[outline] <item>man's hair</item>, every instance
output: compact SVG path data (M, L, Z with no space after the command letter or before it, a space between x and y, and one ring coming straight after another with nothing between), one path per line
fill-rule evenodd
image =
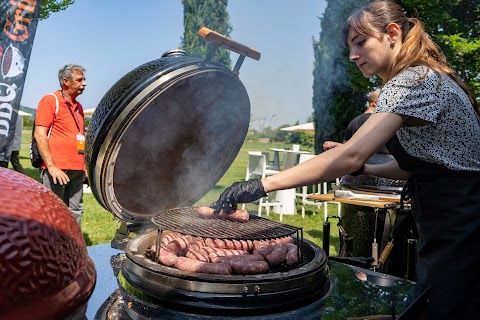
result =
M62 86L62 82L65 77L68 80L72 80L74 75L76 72L84 74L86 70L85 68L80 65L74 64L66 64L60 68L58 72L58 78L60 86Z
M369 106L372 102L376 101L380 92L380 91L381 90L377 89L373 91L368 94L367 99L368 104Z

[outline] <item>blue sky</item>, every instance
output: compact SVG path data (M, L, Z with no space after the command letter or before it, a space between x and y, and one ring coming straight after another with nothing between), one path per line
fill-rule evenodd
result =
M96 107L103 96L118 79L141 64L157 59L166 51L178 48L183 31L183 7L180 0L138 0L134 1L118 0L78 0L65 11L52 14L49 18L38 23L22 97L22 105L35 108L42 95L58 89L56 75L59 68L66 63L78 63L86 68L87 88L78 99L86 109ZM233 31L230 35L232 39L255 49L261 53L261 60L246 59L240 71L240 79L246 87L251 102L252 126L257 129L270 125L275 128L283 124L304 123L312 112L313 55L312 38L319 39L320 21L326 6L326 0L229 0L228 10ZM239 55L232 53L233 64Z

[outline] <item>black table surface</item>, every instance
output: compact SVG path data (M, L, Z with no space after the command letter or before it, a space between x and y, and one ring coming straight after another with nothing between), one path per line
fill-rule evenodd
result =
M321 319L343 319L351 317L360 317L369 315L390 314L394 309L395 319L414 319L425 306L429 288L414 282L401 278L395 277L365 269L360 268L329 260L330 276L333 288L323 307ZM93 320L100 307L119 286L110 263L110 258L123 252L122 250L115 249L108 243L88 247L88 253L94 262L97 270L97 282L93 293L89 300L86 314L87 320Z

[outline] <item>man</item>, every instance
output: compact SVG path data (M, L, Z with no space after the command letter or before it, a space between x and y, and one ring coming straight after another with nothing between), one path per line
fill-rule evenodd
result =
M364 113L359 115L352 120L347 127L344 137L343 144L353 136L353 135L365 122L368 119L375 109L376 104L380 91L379 89L373 91L368 95L367 99L368 105ZM330 141L325 141L323 145L324 150L328 150L337 146L343 143ZM385 147L381 149L381 153L388 153Z
M37 110L34 135L37 142L39 151L44 161L41 167L41 177L44 185L58 195L69 208L80 225L83 212L83 184L85 177L85 168L84 155L85 137L83 108L76 98L82 93L86 86L85 69L81 65L67 64L58 71L58 78L61 89L44 96L39 103Z
M23 126L23 117L19 114L17 114L17 118L15 132L12 144L12 150L10 159L10 163L12 164L14 170L23 174L25 173L23 168L20 162L19 154L21 149L21 145ZM8 166L8 161L1 161L0 166L7 168Z

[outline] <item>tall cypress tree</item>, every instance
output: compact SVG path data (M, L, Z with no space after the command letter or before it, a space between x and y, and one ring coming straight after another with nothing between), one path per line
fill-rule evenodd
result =
M369 0L329 0L326 9L321 20L321 31L319 40L313 43L314 54L313 87L313 97L314 119L316 128L315 137L315 150L317 154L323 151L322 145L325 140L343 141L345 129L354 117L364 111L366 101L365 96L375 83L363 77L357 67L348 60L348 53L341 40L341 33L342 23L353 10Z
M228 0L181 0L184 7L184 34L181 40L181 48L187 52L191 57L205 57L209 47L208 43L197 35L197 31L202 27L206 27L223 35L229 37L232 30L229 20L229 15L227 11ZM229 51L220 47L215 53L214 60L219 62L231 69L231 61Z

